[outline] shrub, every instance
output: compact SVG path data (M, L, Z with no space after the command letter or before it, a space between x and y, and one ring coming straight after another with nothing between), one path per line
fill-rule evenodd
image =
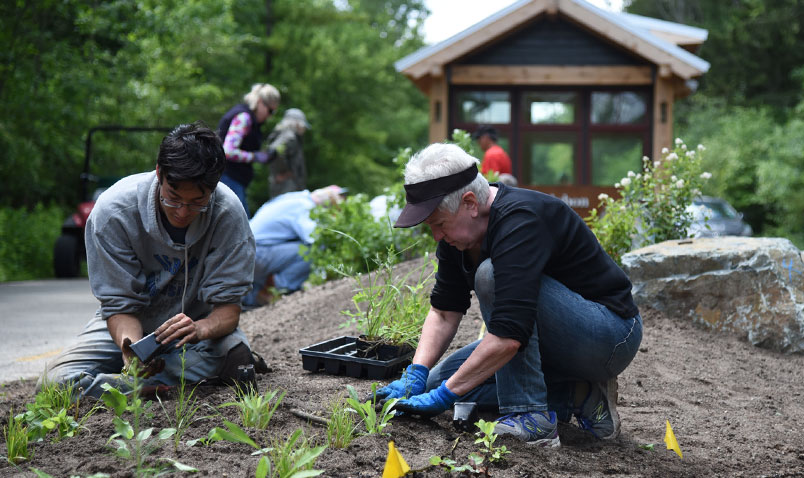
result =
M600 205L585 219L607 253L620 265L622 255L632 249L667 240L685 238L693 218L689 208L695 196L700 195L703 182L711 177L710 173L702 171L701 161L705 148L701 145L690 151L681 139L676 139L673 151L666 148L662 149L663 161L651 162L648 157L643 157L643 169L637 173L631 171L616 185L621 197L616 199L604 194L599 195ZM598 209L604 209L603 214Z
M0 281L9 281L26 280L49 277L53 277L53 248L56 240L60 233L62 223L66 214L61 207L38 204L33 210L23 209L0 208Z

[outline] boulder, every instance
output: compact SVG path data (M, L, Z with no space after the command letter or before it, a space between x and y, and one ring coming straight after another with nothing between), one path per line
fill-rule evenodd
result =
M635 250L623 256L623 268L633 282L633 293L638 305L652 307L672 317L685 318L706 328L738 334L754 345L786 353L804 353L804 263L801 252L787 239L772 238L718 237L668 241Z

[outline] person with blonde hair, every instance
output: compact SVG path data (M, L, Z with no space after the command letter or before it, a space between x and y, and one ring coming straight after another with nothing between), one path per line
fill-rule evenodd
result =
M260 128L265 121L273 115L279 105L281 95L275 87L267 83L258 83L253 85L251 91L243 97L243 102L233 107L223 115L218 126L218 134L222 142L226 158L226 167L221 181L234 191L240 200L248 216L250 215L246 199L246 190L254 175L253 166L254 162L265 164L272 159L268 152L260 151L263 139Z

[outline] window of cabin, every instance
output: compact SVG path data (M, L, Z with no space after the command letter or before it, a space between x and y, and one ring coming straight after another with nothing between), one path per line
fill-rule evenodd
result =
M451 127L473 131L481 124L493 125L500 134L499 145L508 152L514 163L515 174L522 185L581 185L612 186L630 171L639 171L642 156L649 154L651 137L651 94L649 88L587 87L568 88L550 87L469 88L465 87L453 87Z

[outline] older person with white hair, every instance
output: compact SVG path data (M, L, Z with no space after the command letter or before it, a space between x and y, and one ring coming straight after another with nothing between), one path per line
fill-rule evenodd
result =
M305 115L299 108L290 108L285 113L282 120L277 124L268 139L268 152L276 158L270 165L270 175L269 179L270 197L273 198L288 192L302 190L306 188L307 171L303 151L302 137L310 127Z
M243 103L236 105L224 114L218 125L218 134L222 142L227 161L225 170L221 180L226 185L238 196L248 216L250 215L246 197L246 189L254 177L253 163L267 163L271 158L268 152L260 151L263 140L260 128L265 121L272 116L278 107L280 100L280 92L273 86L266 83L258 83L253 85L251 91L243 97Z
M546 194L496 183L490 185L477 170L477 160L453 144L433 144L416 154L405 169L406 205L394 226L411 227L423 222L429 225L436 240L439 264L429 310L413 361L400 378L376 392L381 399L400 398L395 408L409 415L428 416L440 414L458 401L477 402L481 408L494 409L505 415L497 420L495 434L511 435L532 445L560 446L556 422L570 420L574 414L580 426L601 439L613 439L619 435L620 423L616 409L617 377L633 360L642 338L642 320L631 295L631 281L607 254L582 219L561 200ZM449 346L470 303L470 291L475 290L487 331L483 338L456 351L436 365Z

